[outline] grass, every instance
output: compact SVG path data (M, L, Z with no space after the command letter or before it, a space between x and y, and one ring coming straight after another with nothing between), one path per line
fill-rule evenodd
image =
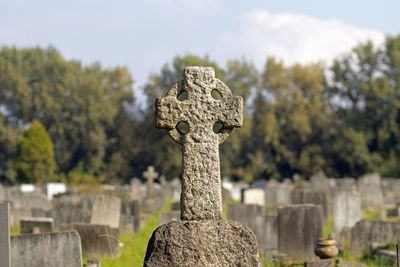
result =
M130 234L122 234L120 237L120 242L124 245L121 249L121 253L119 258L102 258L101 263L102 267L113 267L130 266L132 267L143 266L143 262L145 257L148 242L151 236L154 231L158 226L158 222L159 212L157 211L149 218L146 224L139 232L140 233L134 235ZM162 211L171 211L172 199L168 199L166 204Z
M367 220L379 221L381 219L381 215L379 210L374 210L364 209L364 218Z
M10 234L11 236L20 235L20 226L19 222L17 222L10 225Z
M361 258L355 258L346 253L345 253L338 257L336 257L345 260L364 264L368 267L392 267L393 265L394 264L389 261L381 258L376 258L372 256L365 256Z
M323 237L328 238L329 236L333 231L333 217L331 214L328 219L328 224L324 226L323 231Z

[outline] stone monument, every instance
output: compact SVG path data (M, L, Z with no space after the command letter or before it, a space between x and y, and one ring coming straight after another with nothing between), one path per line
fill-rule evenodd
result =
M148 166L147 170L143 173L143 177L146 178L147 182L147 198L151 198L153 197L153 193L152 193L154 178L155 180L158 176L158 172L155 171L154 166Z
M172 139L183 147L183 165L181 201L181 222L174 221L161 226L155 230L149 242L145 259L143 266L263 266L258 250L256 238L248 227L232 221L223 220L219 155L219 146L228 136L234 127L240 127L242 123L243 102L241 97L233 96L228 87L215 77L214 69L209 67L187 67L184 71L184 79L173 86L164 98L156 98L156 126L167 130Z

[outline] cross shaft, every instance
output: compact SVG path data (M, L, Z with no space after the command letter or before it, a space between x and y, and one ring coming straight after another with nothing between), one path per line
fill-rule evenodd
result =
M183 166L181 204L181 220L222 219L222 207L219 150L218 145L226 139L234 127L240 127L242 123L242 98L233 96L228 87L215 77L214 69L207 67L189 67L184 69L184 80L175 84L163 98L156 98L156 127L166 129L174 141L182 145L183 149ZM187 124L188 131L184 132L177 127L181 123ZM220 123L224 126L216 132L212 131L215 123ZM213 89L218 92L222 99L213 99L212 94ZM178 99L181 94L187 94L182 99Z

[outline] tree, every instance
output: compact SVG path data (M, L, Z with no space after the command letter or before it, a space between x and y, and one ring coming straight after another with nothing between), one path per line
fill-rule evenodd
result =
M57 167L55 161L53 148L53 144L44 126L38 121L34 120L30 126L29 130L26 131L20 139L18 145L18 152L16 161L16 165L19 181L23 182L38 183L47 183L52 177Z

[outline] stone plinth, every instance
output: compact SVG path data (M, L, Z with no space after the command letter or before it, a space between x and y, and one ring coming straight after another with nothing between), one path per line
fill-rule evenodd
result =
M149 242L144 263L144 267L156 266L161 267L167 266L194 267L223 267L227 266L260 267L264 265L259 254L256 238L249 228L236 222L223 220L204 220L202 221L191 221L171 222L156 229Z
M14 267L28 266L33 267L52 267L56 266L73 267L82 266L81 240L79 234L75 231L64 231L66 232L49 233L31 234L12 236L11 239L11 266Z

